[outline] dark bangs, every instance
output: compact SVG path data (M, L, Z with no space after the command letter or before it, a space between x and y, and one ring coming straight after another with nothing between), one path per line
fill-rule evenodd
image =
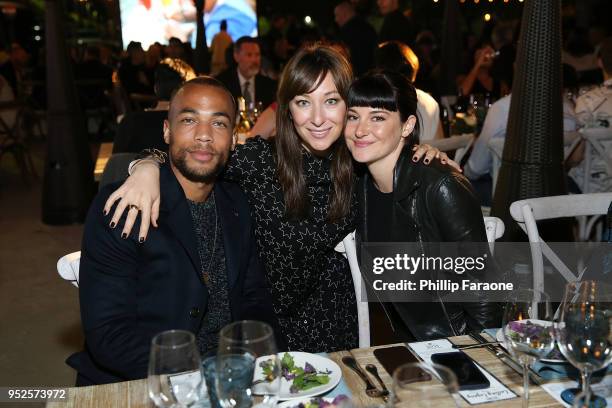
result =
M375 74L369 74L355 80L349 89L348 98L348 108L355 107L368 107L386 110L396 112L399 110L397 92L391 84L384 76Z

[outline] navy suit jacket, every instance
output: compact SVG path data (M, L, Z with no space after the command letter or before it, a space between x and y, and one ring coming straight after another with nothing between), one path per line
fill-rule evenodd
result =
M257 102L262 102L263 109L266 109L270 104L276 100L276 91L277 85L276 81L260 74L255 75L255 97ZM216 78L224 84L235 98L242 96L242 91L240 84L237 68L235 67L226 70L219 74Z
M139 225L135 225L128 239L121 238L124 219L113 229L109 228L110 216L103 216L104 203L117 184L102 189L92 204L86 222L82 246L79 286L82 324L85 336L85 350L68 358L67 363L78 371L77 385L97 384L136 379L146 377L151 339L159 332L172 329L180 329L198 333L207 308L208 298L215 295L207 290L200 277L201 268L192 218L184 192L168 164L161 166L160 182L161 190L161 204L158 228L151 227L146 242L138 243ZM252 229L249 207L246 198L238 186L217 180L214 189L216 206L222 227L228 283L229 301L232 320L254 319L271 323L278 335L278 328L263 270L259 261Z

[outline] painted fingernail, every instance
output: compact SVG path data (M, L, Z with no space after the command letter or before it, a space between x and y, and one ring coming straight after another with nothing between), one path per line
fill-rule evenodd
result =
M103 212L105 216L108 215L108 211L106 210L103 211Z
M125 239L127 238L127 233L123 232L121 235L122 238Z
M426 158L425 160L424 158L424 164L429 164L430 160Z
M145 237L139 237L139 243L143 243L145 239L143 238Z
M414 161L412 162L417 162L418 161L418 157L414 156L413 156L412 160Z
M111 222L110 225L111 228L115 228L116 224L115 222Z

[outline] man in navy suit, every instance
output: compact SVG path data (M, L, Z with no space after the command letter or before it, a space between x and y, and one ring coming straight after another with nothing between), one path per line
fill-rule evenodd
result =
M132 207L117 225L109 225L110 217L103 214L103 205L117 184L101 189L90 209L85 226L80 267L80 298L82 322L85 335L85 350L70 357L66 362L78 371L77 385L109 383L146 377L151 340L159 332L172 329L189 330L195 334L201 353L216 348L219 329L232 321L246 319L266 321L277 327L263 271L259 261L246 197L237 186L216 180L228 158L235 141L233 135L236 107L233 97L219 81L211 77L200 77L182 84L171 100L168 119L164 124L164 139L169 145L169 163L162 164L160 177L161 203L158 226L150 231L146 241L136 234L126 235L122 227L137 215L139 209Z
M245 36L238 39L234 45L233 55L237 65L222 72L217 77L230 91L234 97L244 96L247 105L247 109L250 102L262 102L263 109L276 100L276 82L271 79L260 74L261 62L260 47L256 38Z

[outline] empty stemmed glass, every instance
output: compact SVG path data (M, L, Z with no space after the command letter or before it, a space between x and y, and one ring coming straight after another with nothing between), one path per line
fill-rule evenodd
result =
M243 393L239 393L242 399L246 401L253 393L262 395L261 405L271 407L275 406L278 401L280 390L280 361L277 351L273 329L266 323L248 320L235 322L226 326L220 331L219 338L217 369L218 378L217 383L217 390L219 401L224 408L232 408L238 406L244 406L228 393L231 388L235 393L237 385L243 388ZM245 381L246 373L250 369L249 381ZM258 377L256 385L252 384L256 373Z
M402 365L395 370L393 374L393 380L389 408L410 407L425 408L451 404L459 406L457 402L460 398L457 393L459 389L457 377L449 368L437 364L413 363L408 363Z
M612 286L601 282L588 280L580 282L574 282L567 284L561 310L560 318L555 330L556 338L562 353L571 364L581 371L582 383L582 394L588 407L591 402L590 380L593 372L608 366L612 360ZM597 397L592 400L596 406L601 397ZM568 392L576 393L581 390L576 389Z
M512 291L505 307L502 328L504 343L507 350L521 363L523 370L523 407L527 407L529 399L529 365L551 352L554 346L554 332L549 297L544 293L536 290L526 289Z
M200 400L201 396L202 375L200 354L195 342L195 337L193 333L181 330L170 330L157 334L152 340L147 380L149 396L157 407L170 408L179 408L188 407Z

